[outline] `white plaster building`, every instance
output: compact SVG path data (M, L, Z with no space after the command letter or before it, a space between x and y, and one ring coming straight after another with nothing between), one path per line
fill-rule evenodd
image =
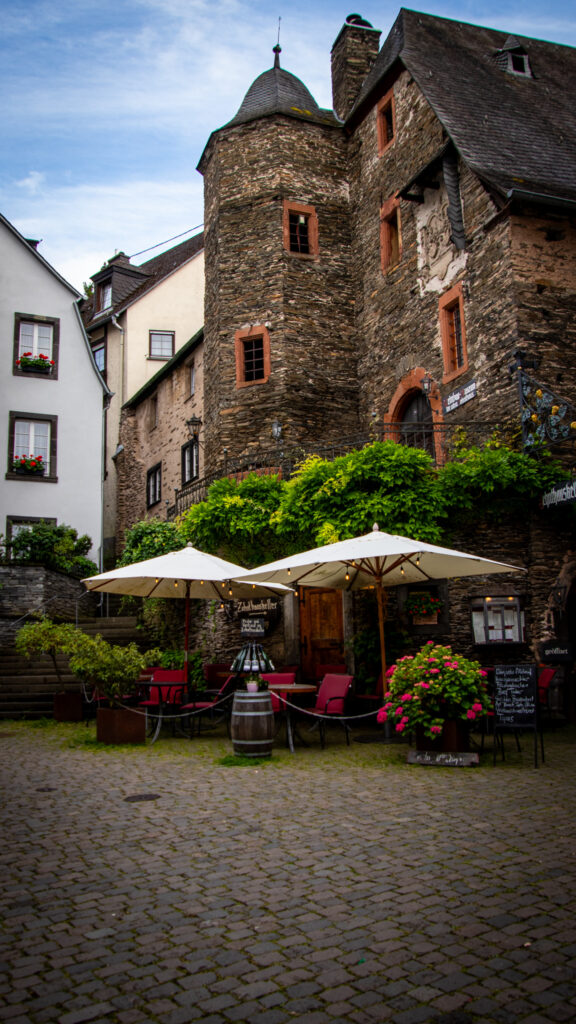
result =
M100 564L102 540L103 408L110 393L96 366L78 309L79 293L38 253L35 242L28 241L0 214L0 335L5 369L0 381L0 450L5 453L5 471L0 500L0 530L9 538L22 526L42 519L74 527L79 535L88 534L94 543L89 557Z

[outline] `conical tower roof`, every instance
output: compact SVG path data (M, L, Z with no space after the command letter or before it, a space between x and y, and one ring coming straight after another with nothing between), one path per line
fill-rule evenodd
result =
M224 126L226 128L276 114L282 114L322 123L341 124L333 111L320 108L309 90L299 78L280 67L279 55L282 49L277 44L273 49L275 56L274 66L257 77L248 90L238 111L234 118Z

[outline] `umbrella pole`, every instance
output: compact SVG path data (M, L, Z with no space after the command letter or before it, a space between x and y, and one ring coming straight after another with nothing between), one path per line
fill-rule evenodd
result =
M184 682L187 690L189 677L188 668L189 644L189 629L190 607L190 582L187 580L186 587L185 610L185 633L184 644L185 648L184 653Z
M386 653L384 628L385 618L385 598L381 582L379 581L376 586L376 591L378 610L379 631L381 656L383 693L386 689L385 680L386 671L387 667L386 662Z

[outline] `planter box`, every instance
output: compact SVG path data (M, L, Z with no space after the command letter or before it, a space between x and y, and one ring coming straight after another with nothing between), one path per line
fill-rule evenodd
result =
M44 475L45 470L45 466L35 469L29 469L25 467L18 466L13 468L12 472L20 475L31 476L40 476Z
M412 615L412 620L414 625L436 625L438 622L438 612L434 612L426 615Z
M439 737L432 739L425 735L420 726L416 728L416 750L448 753L469 752L469 728L463 720L446 720L444 724L442 733Z
M97 742L114 745L125 744L145 744L146 736L146 716L129 708L97 708Z
M80 722L83 718L83 706L81 693L77 692L63 692L54 694L54 704L53 713L55 721L60 722Z

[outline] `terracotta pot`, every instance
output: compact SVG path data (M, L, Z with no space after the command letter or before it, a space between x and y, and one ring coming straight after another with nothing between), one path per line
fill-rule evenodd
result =
M464 753L469 751L469 731L466 723L460 720L446 720L444 724L442 734L433 740L425 735L421 727L416 728L416 749L420 751L426 750L447 753Z
M130 708L116 708L97 708L97 742L116 745L121 744L144 744L146 737L146 716Z

